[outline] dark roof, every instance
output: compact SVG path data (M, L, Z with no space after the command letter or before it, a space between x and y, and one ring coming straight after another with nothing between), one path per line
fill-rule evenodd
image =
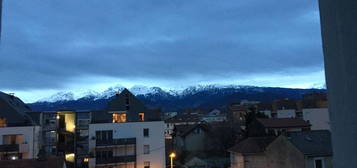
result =
M131 92L126 89L124 89L120 94L116 94L116 96L110 101L109 102L107 108L108 111L128 111L142 112L146 112L147 110L147 109L144 104L141 103ZM127 108L127 106L129 106L129 111ZM127 101L128 98L128 103Z
M252 154L264 152L266 148L275 138L276 137L248 137L248 138L243 140L228 150L231 152L235 152L245 154Z
M329 131L327 130L313 130L315 131L299 132L291 133L289 137L288 136L289 141L297 147L300 151L306 155L332 155L331 135Z
M269 128L280 128L297 127L309 127L310 125L308 122L302 119L298 118L259 118L261 119L257 119L264 127Z
M50 158L46 158L46 160L41 161L34 159L30 159L12 160L0 160L0 168L63 168L65 163L63 158L59 157L48 157Z
M3 117L7 119L7 122L8 126L11 126L32 124L31 118L26 114L26 112L30 112L31 110L28 106L17 97L13 95L7 94L0 91L0 117Z
M184 114L179 114L173 117L166 120L164 121L167 123L174 123L189 122L197 122L201 121L199 115L197 114L192 114L186 113Z
M207 125L205 124L196 124L192 125L176 125L174 129L175 129L175 132L177 136L179 136L184 137L190 133L195 129L199 127L200 129L201 127L204 131L208 131L209 129Z
M298 109L298 108L296 100L286 99L281 99L279 100L275 100L272 105L273 105L273 109L276 110L292 109Z

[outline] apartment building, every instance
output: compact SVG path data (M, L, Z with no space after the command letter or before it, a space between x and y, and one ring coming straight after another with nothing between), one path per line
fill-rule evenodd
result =
M26 113L27 112L32 110L26 105L18 98L12 94L6 94L0 91L0 160L9 160L28 159L32 159L37 157L39 150L40 127L35 125L31 119Z
M91 124L89 124L89 136L88 151L90 156L88 159L89 163L89 167L94 167L141 168L139 167L150 168L165 167L165 137L164 133L165 129L165 125L163 121L160 121L160 114L156 113L148 109L131 93L125 89L121 93L116 95L108 104L106 110L94 112L92 112L92 117Z
M89 124L89 151L94 157L89 159L89 167L99 167L132 168L154 168L165 167L165 154L164 121L150 121L146 122L134 122L112 123Z
M60 156L64 158L68 167L87 167L88 165L87 161L88 157L88 130L92 115L96 111L82 111L62 110L60 111L30 112L28 113L35 122L42 128L40 132L40 147L44 152L47 157L54 156Z

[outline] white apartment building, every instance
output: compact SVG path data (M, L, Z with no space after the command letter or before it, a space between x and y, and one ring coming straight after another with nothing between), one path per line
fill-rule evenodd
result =
M163 121L147 121L143 122L134 122L112 123L107 123L89 124L89 152L92 157L89 160L89 167L92 168L96 167L126 168L164 168L166 164L165 161L165 138L164 133L165 125Z
M39 150L40 127L38 126L16 126L12 127L1 127L0 130L0 160L7 160L28 159L32 159L37 158L37 157Z

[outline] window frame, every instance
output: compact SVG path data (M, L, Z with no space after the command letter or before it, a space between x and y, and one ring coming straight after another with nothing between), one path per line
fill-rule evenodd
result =
M149 128L144 128L143 131L143 136L145 137L149 137L150 135L150 133Z
M314 168L318 168L316 166L316 161L319 160L321 161L321 165L322 167L320 168L325 168L324 159L323 157L318 157L313 159L314 161Z
M149 154L150 154L150 145L146 144L144 145L143 146L143 151L144 155Z

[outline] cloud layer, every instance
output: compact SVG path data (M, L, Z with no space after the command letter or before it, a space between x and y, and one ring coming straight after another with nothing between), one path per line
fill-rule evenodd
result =
M234 0L150 0L146 1L132 0L53 0L49 1L35 0L13 0L4 2L3 27L3 37L0 50L0 89L24 90L37 89L60 89L80 78L95 77L106 77L122 79L184 80L193 77L218 80L233 76L245 78L256 75L276 73L290 75L321 71L323 64L317 2L309 0L290 1L282 0L263 1L259 0L240 1Z

